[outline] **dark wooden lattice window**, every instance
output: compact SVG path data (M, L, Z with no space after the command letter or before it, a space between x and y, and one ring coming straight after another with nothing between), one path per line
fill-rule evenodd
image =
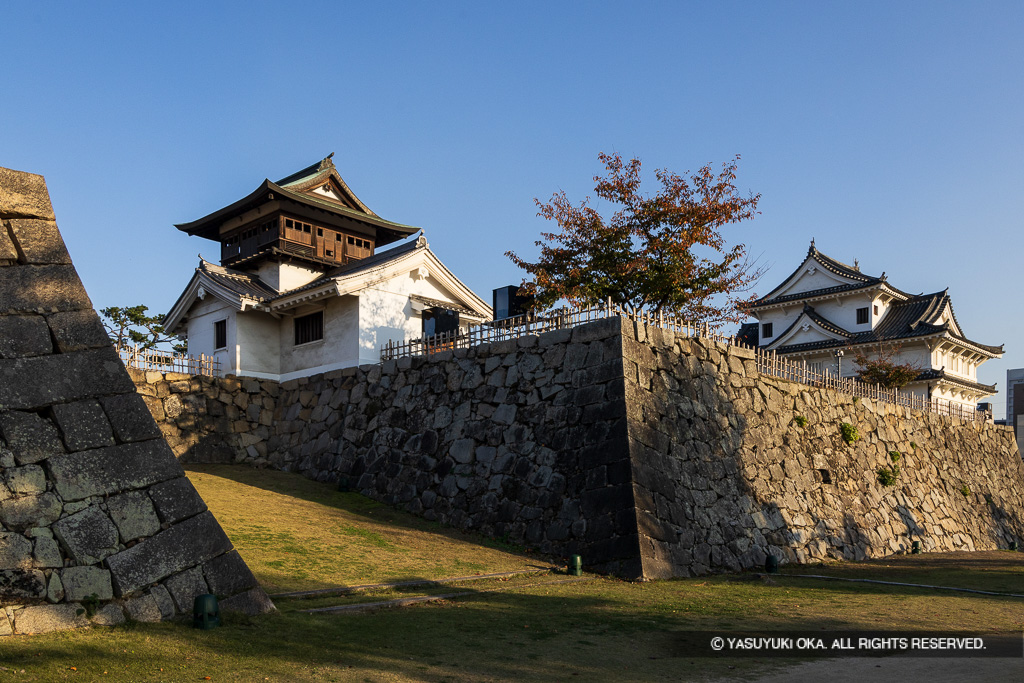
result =
M323 339L323 312L321 311L308 315L295 318L294 324L295 334L295 345L299 345Z
M227 348L227 337L226 320L222 320L214 322L215 349Z
M869 322L869 309L870 308L866 307L856 309L857 324L865 324Z
M762 338L771 338L773 335L773 323L766 323L762 325Z

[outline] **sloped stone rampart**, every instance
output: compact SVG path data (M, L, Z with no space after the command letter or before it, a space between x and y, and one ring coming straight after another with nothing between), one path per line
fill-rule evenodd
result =
M761 567L768 552L790 562L873 557L907 550L915 539L927 550L991 549L1024 540L1024 469L1010 429L922 413L758 374L751 351L612 319L568 330L336 372L288 382L136 375L141 391L182 458L269 466L344 486L434 520L526 544L552 554L582 553L589 566L634 576L665 577ZM899 474L891 487L880 483L878 469L893 466L892 453L899 453ZM843 421L855 426L861 437L849 446L840 435Z
M627 325L623 345L632 472L645 577L682 576L763 566L767 552L792 563L837 559L855 560L908 551L916 539L926 552L1006 548L1010 542L1024 540L1024 467L1010 428L930 414L760 375L751 351L702 340L682 338L658 329ZM900 470L891 486L882 485L878 470L895 466ZM850 445L842 437L841 424L852 424L860 437Z
M0 635L29 634L96 624L113 625L131 618L169 618L192 607L172 604L166 587L187 572L222 589L225 602L251 613L272 608L177 462L112 346L74 269L56 225L43 177L0 168Z

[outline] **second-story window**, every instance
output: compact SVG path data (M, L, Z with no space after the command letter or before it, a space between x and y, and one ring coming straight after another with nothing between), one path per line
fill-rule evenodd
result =
M294 332L295 346L323 339L323 312L320 311L309 315L295 318L294 323Z
M773 337L773 323L766 323L762 325L762 338L767 339Z
M214 323L215 349L219 349L226 348L227 344L227 337L226 320L221 320Z
M866 307L856 309L856 314L857 324L865 324L869 322L869 309L870 308Z

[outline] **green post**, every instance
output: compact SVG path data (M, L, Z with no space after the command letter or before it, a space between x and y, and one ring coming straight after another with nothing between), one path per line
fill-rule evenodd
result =
M570 557L568 572L569 574L575 576L582 576L582 560L580 555L575 554Z
M207 630L221 626L221 620L218 603L216 597L211 594L203 594L195 597L194 602L194 621L193 626L200 629Z

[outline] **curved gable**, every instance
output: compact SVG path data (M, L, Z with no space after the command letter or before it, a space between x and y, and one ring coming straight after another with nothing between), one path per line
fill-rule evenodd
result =
M847 341L851 335L814 312L810 307L804 309L794 323L765 348L770 350L782 347L827 341Z

